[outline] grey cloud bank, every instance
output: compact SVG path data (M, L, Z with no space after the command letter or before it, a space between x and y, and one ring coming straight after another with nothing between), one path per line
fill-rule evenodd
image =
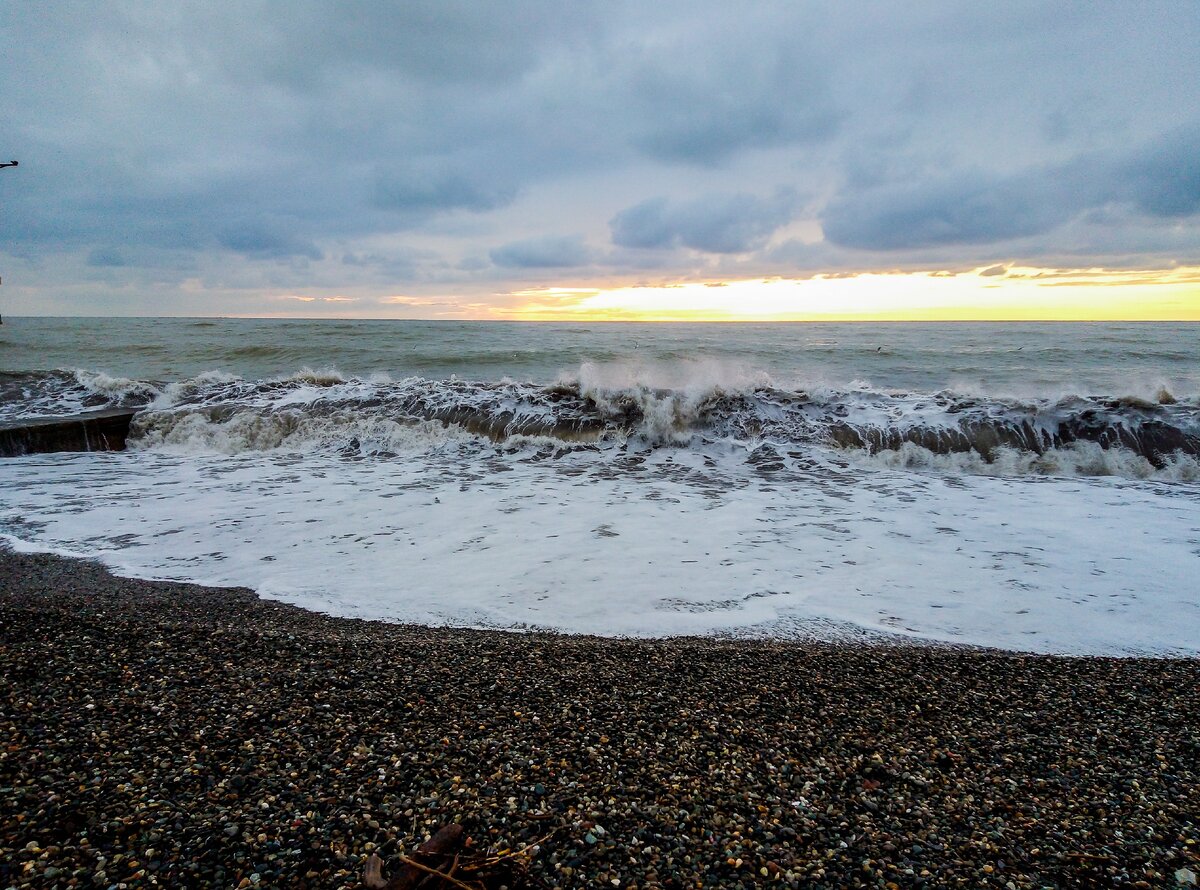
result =
M834 199L824 210L825 235L833 242L848 247L883 250L962 244L984 244L1045 233L1086 211L1108 206L1127 206L1149 217L1189 217L1200 211L1200 127L1192 127L1114 156L1085 156L1064 164L997 176L980 170L851 192Z
M570 268L586 265L589 261L590 253L580 236L568 236L530 239L512 243L491 251L490 255L493 262L498 266L508 268Z
M6 312L250 312L278 307L273 296L298 289L358 296L362 305L398 292L470 301L536 284L684 280L732 274L784 276L878 268L962 267L1003 261L1163 267L1200 260L1200 9L1190 2L1047 4L872 3L855 10L832 4L613 3L584 8L553 3L296 3L179 5L115 2L104 7L62 2L10 5L0 25L0 156L20 158L21 168L0 171L0 260Z
M795 199L791 193L783 190L767 200L748 194L714 195L673 203L665 198L651 199L618 213L610 223L613 243L623 247L656 248L683 246L699 251L719 254L747 252L762 247L775 231L791 220Z

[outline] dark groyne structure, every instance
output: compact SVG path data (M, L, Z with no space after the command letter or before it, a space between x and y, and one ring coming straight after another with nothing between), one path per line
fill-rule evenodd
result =
M85 413L68 417L44 418L0 425L0 458L50 452L121 451L125 449L131 422L140 409L114 408Z

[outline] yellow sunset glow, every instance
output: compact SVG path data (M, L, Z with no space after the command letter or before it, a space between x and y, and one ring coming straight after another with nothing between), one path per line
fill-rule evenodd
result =
M889 272L815 276L807 279L762 279L606 288L549 288L522 291L512 295L524 300L503 317L542 320L554 319L668 321L921 320L1200 320L1200 266L1167 270L1040 269L1023 267L995 268L965 272Z

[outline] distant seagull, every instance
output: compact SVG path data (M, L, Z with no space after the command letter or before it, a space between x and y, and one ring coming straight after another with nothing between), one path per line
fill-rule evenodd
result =
M878 353L882 352L883 348L883 346L878 346L876 352Z
M5 163L0 163L0 168L11 167L16 167L20 164L17 160L13 160Z

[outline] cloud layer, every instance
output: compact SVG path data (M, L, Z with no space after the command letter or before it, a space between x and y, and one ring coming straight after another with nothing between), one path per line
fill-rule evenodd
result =
M999 175L976 170L869 188L840 195L826 206L823 218L826 237L838 245L869 250L891 250L994 243L1045 234L1084 214L1110 208L1154 218L1188 218L1200 211L1200 126L1192 126L1134 148L1080 156L1067 163L1031 167L1012 174Z
M785 190L769 198L761 198L748 194L720 194L673 202L663 197L651 199L619 212L611 221L612 241L619 246L637 248L672 248L682 246L697 251L719 254L745 253L762 247L774 232L791 220L795 202L794 196Z
M99 16L88 3L52 2L11 6L0 25L0 156L20 158L20 168L0 171L0 254L12 311L89 311L89 292L123 311L254 312L287 293L351 295L368 302L403 290L420 309L433 297L476 301L531 285L805 274L878 268L944 268L1005 262L1159 266L1200 261L1200 18L1188 2L1049 4L874 3L869 12L791 4L606 4L588 7L524 0L499 8L467 2L276 2L171 6L115 0Z

